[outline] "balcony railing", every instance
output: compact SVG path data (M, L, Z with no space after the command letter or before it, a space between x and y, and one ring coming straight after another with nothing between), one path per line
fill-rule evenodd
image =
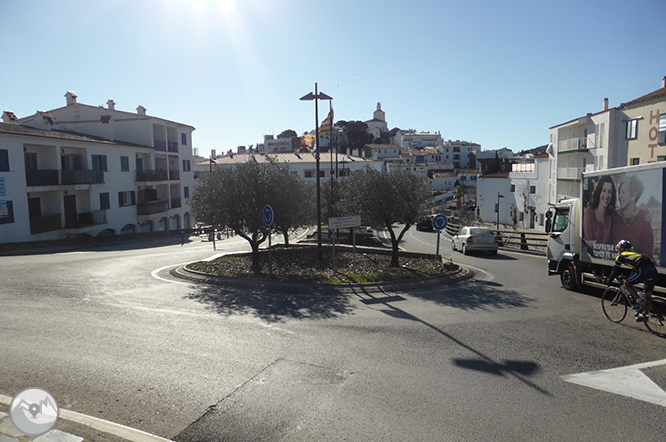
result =
M100 184L104 182L104 172L101 170L26 170L26 182L27 186L53 186L62 185L89 184Z
M580 180L584 171L585 171L585 167L570 167L568 168L558 168L557 175L557 179L569 179Z
M558 152L562 152L587 149L587 137L580 137L578 138L572 138L564 140L560 140L558 144Z
M106 210L94 210L92 211L72 213L66 212L65 215L66 222L65 227L66 229L77 228L81 228L101 224L107 224L107 217Z
M166 212L167 208L167 200L154 200L156 201L139 202L137 205L137 215L149 215L162 212Z
M178 152L178 143L169 141L168 144L168 151L171 152Z
M169 169L169 179L172 180L179 180L179 170L175 169L171 169L170 171Z
M42 186L59 185L59 175L58 170L26 170L26 182L27 186Z
M104 183L104 172L101 170L61 170L61 183L64 185L87 184L99 184Z
M168 172L165 170L144 170L137 170L137 177L136 181L164 181L168 180Z
M32 217L30 219L30 226L31 234L37 234L62 229L62 220L61 214L54 214L56 215L51 215Z
M182 207L181 202L181 198L172 198L170 208L178 208Z
M154 146L155 150L160 151L166 151L167 149L167 145L166 141L162 140L155 140L154 142Z

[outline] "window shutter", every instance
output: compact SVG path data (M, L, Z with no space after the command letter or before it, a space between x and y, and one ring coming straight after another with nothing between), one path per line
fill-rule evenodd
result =
M135 191L131 191L131 205L136 205L136 196Z
M118 191L119 203L119 207L124 207L124 204L123 193L121 190L119 193Z

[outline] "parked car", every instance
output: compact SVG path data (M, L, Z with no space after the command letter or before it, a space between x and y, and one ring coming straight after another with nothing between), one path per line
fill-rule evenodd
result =
M499 243L499 239L492 230L483 227L465 226L460 229L457 235L453 236L451 245L452 251L460 250L462 253L467 255L471 251L487 251L492 255L496 255L498 250Z
M417 222L416 226L416 230L419 231L425 230L426 231L433 231L434 229L432 223L432 221L435 216L436 215L428 215L424 216Z

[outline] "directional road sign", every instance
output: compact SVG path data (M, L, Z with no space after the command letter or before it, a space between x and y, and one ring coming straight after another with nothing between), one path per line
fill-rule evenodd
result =
M437 230L442 230L446 227L448 223L448 219L443 215L442 214L438 214L433 218L432 223L434 229Z
M263 209L262 215L264 223L268 226L271 226L274 220L274 212L271 206L270 205L266 205Z

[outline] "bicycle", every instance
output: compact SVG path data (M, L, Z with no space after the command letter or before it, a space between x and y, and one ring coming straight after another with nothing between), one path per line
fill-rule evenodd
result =
M612 322L619 323L624 320L627 314L628 306L633 309L649 331L654 334L661 337L666 337L666 300L662 298L653 296L648 298L642 290L635 288L643 302L641 306L638 299L635 302L631 295L623 285L624 278L617 277L620 283L619 287L609 285L613 282L608 280L608 286L604 291L602 297L602 308L606 317Z

